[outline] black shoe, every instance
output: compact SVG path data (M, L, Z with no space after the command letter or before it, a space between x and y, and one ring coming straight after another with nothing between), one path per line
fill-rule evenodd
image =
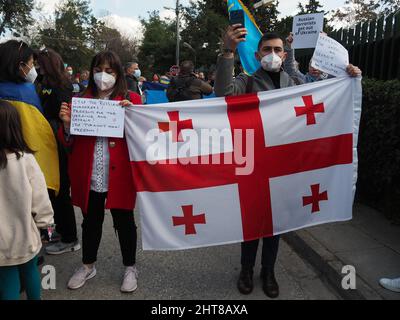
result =
M254 285L253 284L253 270L251 269L242 269L238 280L237 287L240 293L247 295L251 293L253 290Z
M274 271L270 271L263 268L261 271L261 277L263 285L263 290L266 295L270 298L277 298L279 295L279 287L275 277Z

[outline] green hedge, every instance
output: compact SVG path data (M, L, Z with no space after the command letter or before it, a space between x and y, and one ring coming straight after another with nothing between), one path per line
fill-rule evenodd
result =
M359 175L357 200L372 206L384 212L387 217L397 223L400 223L400 111L400 80L385 81L381 81L369 79L363 79L363 109L360 127L359 148Z

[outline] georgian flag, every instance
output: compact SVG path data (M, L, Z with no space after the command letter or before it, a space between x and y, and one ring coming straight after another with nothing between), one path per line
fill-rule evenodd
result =
M152 106L136 106L127 109L125 127L134 178L142 220L143 250L175 250L226 244L257 239L329 222L351 220L357 174L357 141L361 107L361 79L344 77L290 88L240 96L183 102Z

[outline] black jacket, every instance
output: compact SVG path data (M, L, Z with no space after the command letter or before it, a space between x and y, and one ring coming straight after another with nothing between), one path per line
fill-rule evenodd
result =
M208 83L197 78L193 75L179 75L172 79L167 90L167 96L170 102L182 101L202 99L204 95L210 95L213 91L213 89Z
M126 75L126 79L128 88L128 90L136 93L140 95L141 94L139 89L138 82L137 78L131 75Z
M53 128L53 130L57 130L62 121L59 118L59 114L62 102L71 103L73 95L73 87L71 83L67 88L53 88L42 86L40 89L39 94L44 112L44 116L49 122Z
M53 88L42 86L39 93L40 99L42 103L44 114L47 120L59 120L58 115L60 112L61 103L66 102L70 104L73 96L73 89L72 84L65 88Z

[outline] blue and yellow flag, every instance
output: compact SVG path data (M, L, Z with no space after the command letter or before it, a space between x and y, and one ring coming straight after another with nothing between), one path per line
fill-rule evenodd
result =
M168 85L163 84L159 83L155 83L147 81L146 81L144 82L143 83L142 89L143 91L147 90L164 91L166 91L168 89Z
M12 83L0 83L0 99L6 100L12 104L18 111L21 118L24 138L30 148L35 151L34 155L45 177L48 189L59 191L60 182L59 175L59 164L56 138L50 125L43 115L40 100L33 84L27 83L18 84Z
M246 41L239 44L238 49L239 54L244 71L251 76L260 66L260 62L256 59L255 54L258 49L258 44L262 36L262 33L258 27L253 16L251 14L247 7L239 0L228 0L228 10L229 14L232 10L243 10L245 19L245 27L248 33L246 37Z

